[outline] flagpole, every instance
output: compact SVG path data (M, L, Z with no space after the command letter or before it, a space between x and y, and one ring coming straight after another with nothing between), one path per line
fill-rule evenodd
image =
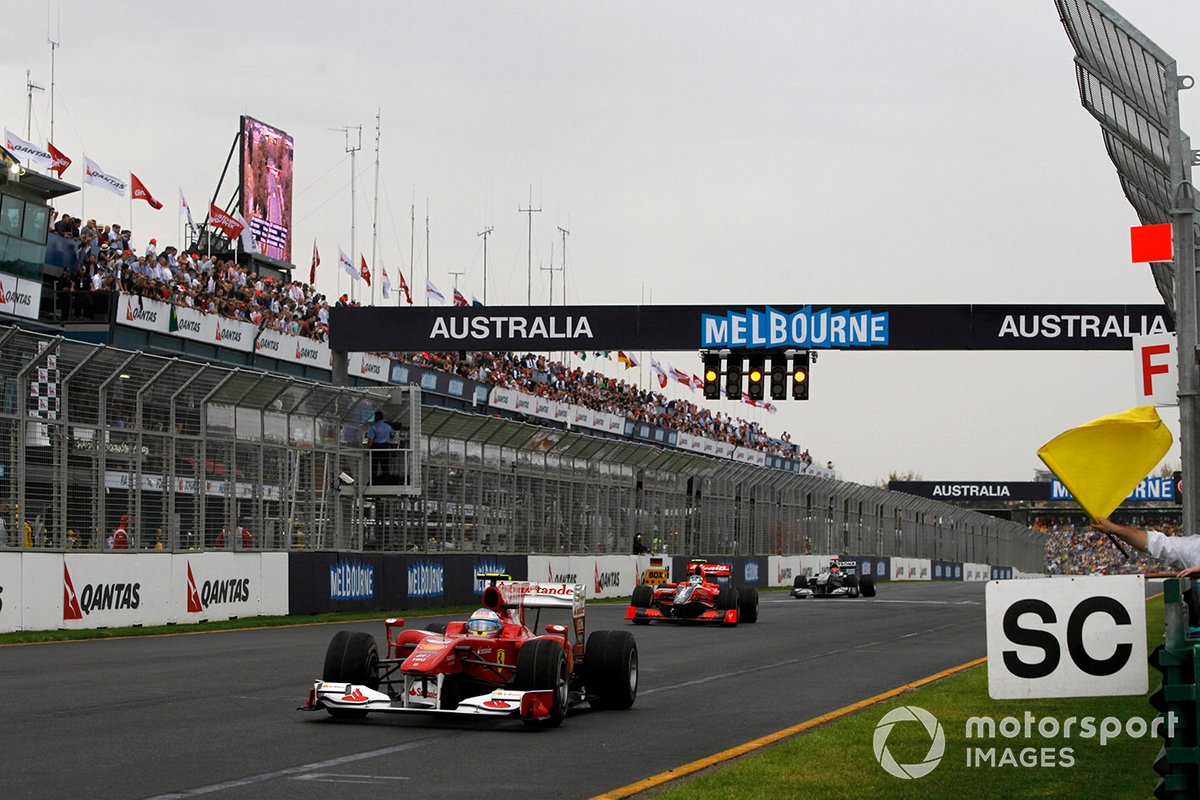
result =
M377 112L375 159L375 177L372 228L372 259L371 264L377 264L377 228L378 206L380 153L380 120L381 108ZM375 281L371 280L371 305L375 304Z

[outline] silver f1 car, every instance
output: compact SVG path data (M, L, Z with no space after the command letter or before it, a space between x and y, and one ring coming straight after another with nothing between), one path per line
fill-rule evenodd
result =
M816 576L796 576L791 596L798 599L838 597L875 597L876 591L873 577L869 575L858 575L858 562L851 560L844 560L833 558L825 569Z

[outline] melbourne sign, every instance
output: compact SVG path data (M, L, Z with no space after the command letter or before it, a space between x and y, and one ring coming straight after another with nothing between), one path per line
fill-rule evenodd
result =
M409 307L338 307L330 310L330 348L350 352L495 350L664 350L727 349L733 351L800 349L982 350L1130 350L1132 337L1172 332L1174 325L1163 305L903 305L765 304L754 306L727 306Z

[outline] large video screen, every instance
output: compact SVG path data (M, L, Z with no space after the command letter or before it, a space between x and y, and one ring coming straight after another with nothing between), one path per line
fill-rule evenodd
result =
M264 255L287 262L291 262L291 237L294 145L293 138L283 131L242 115L241 178L242 214L249 223L260 251Z

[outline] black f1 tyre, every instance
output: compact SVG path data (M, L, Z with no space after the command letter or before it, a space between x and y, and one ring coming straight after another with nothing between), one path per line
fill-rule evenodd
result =
M745 587L739 591L739 621L746 623L756 623L758 618L759 594L755 587Z
M803 575L799 575L794 578L793 585L793 589L806 588L808 587L808 580L807 576Z
M730 585L721 588L718 593L715 603L716 609L722 611L738 608L738 602L739 594L737 589Z
M592 633L587 640L584 665L584 682L590 695L589 704L594 708L624 710L630 708L636 699L638 684L638 653L635 639L629 631L615 630L605 630Z
M860 581L858 575L849 575L844 580L844 586L848 589L848 593L851 598L855 598L859 596L860 592Z
M859 589L862 596L870 598L876 596L876 590L874 578L870 576L861 576L859 583Z
M424 626L424 630L426 631L444 635L446 630L447 624L445 623L438 623L430 623Z
M634 587L631 598L631 605L638 608L649 608L652 604L654 595L654 591L653 587L643 584Z
M321 678L326 682L363 685L377 690L380 682L378 671L378 648L373 636L362 632L338 631L328 646ZM366 716L367 711L356 709L337 709L327 708L329 715L340 718L361 718Z
M553 690L556 696L547 720L521 720L529 727L556 727L561 724L566 714L569 701L569 677L566 656L559 639L532 639L522 646L518 653L514 688L520 691L541 690Z

